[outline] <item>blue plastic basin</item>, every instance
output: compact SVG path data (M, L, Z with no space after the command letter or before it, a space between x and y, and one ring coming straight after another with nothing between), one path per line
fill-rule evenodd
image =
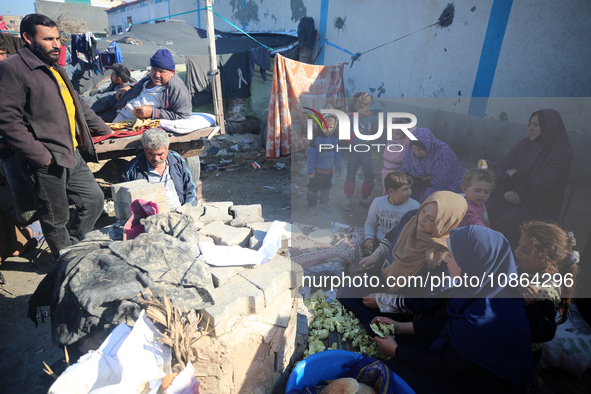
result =
M309 386L314 386L319 383L326 380L332 380L340 377L344 373L343 366L348 363L363 358L363 356L359 354L343 350L329 350L318 353L316 353L306 358L297 365L291 373L286 386L286 393L293 389L303 389ZM414 394L414 390L401 378L392 372L395 393Z

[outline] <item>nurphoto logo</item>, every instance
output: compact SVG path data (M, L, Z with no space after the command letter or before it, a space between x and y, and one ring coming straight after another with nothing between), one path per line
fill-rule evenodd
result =
M410 130L417 124L417 119L414 114L401 112L379 112L376 117L378 124L374 132L364 132L360 131L359 122L359 113L353 112L353 126L352 130L349 116L345 112L334 109L321 109L319 112L307 107L302 107L312 113L305 113L313 119L307 119L307 139L310 140L314 139L313 126L315 120L321 130L329 128L323 115L334 115L338 120L338 132L337 136L339 141L352 141L351 134L351 130L355 138L362 141L374 141L380 139L384 131L384 116L386 120L386 136L388 141L393 140L393 130L400 130L411 140L417 140ZM363 143L352 142L352 145L344 146L329 144L319 144L318 151L335 149L338 151L342 150L360 152L367 152L373 148L380 152L382 148L386 149L391 152L399 152L403 150L403 146L399 144Z

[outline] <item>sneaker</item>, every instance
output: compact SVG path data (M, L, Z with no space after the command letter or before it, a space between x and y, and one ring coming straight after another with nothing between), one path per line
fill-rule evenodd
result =
M319 211L317 207L315 206L311 207L309 207L309 212L315 215L319 213Z
M334 211L333 210L330 206L331 205L326 204L322 204L324 205L321 205L321 209L325 211L326 212L330 213Z

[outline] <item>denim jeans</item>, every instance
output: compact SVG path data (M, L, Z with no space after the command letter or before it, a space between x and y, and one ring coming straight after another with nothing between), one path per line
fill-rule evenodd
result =
M48 166L33 168L21 162L25 166L20 169L28 174L28 179L32 181L33 191L37 213L47 242L53 257L57 261L60 251L77 242L87 233L93 229L104 208L104 196L92 173L78 151L75 152L75 165L73 169L66 168L54 163ZM77 206L70 216L70 202Z

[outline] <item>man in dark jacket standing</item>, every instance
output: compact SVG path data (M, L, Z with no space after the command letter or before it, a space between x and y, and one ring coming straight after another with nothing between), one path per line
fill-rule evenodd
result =
M164 185L166 198L172 210L186 204L197 205L197 189L195 181L184 158L177 153L169 150L169 137L163 129L147 129L143 134L141 140L144 152L128 163L122 170L120 182L127 182L140 179L144 179L151 183L158 183Z
M22 21L20 27L21 36L28 43L18 50L17 54L0 63L0 107L2 111L0 118L0 132L12 149L16 152L18 165L21 172L32 184L37 213L53 257L58 260L60 251L79 240L92 229L103 210L104 196L82 156L93 161L98 161L89 128L98 135L110 134L110 130L102 120L95 115L74 89L64 69L57 65L61 46L58 28L53 20L41 14L28 14ZM69 202L76 204L76 209L70 217Z

